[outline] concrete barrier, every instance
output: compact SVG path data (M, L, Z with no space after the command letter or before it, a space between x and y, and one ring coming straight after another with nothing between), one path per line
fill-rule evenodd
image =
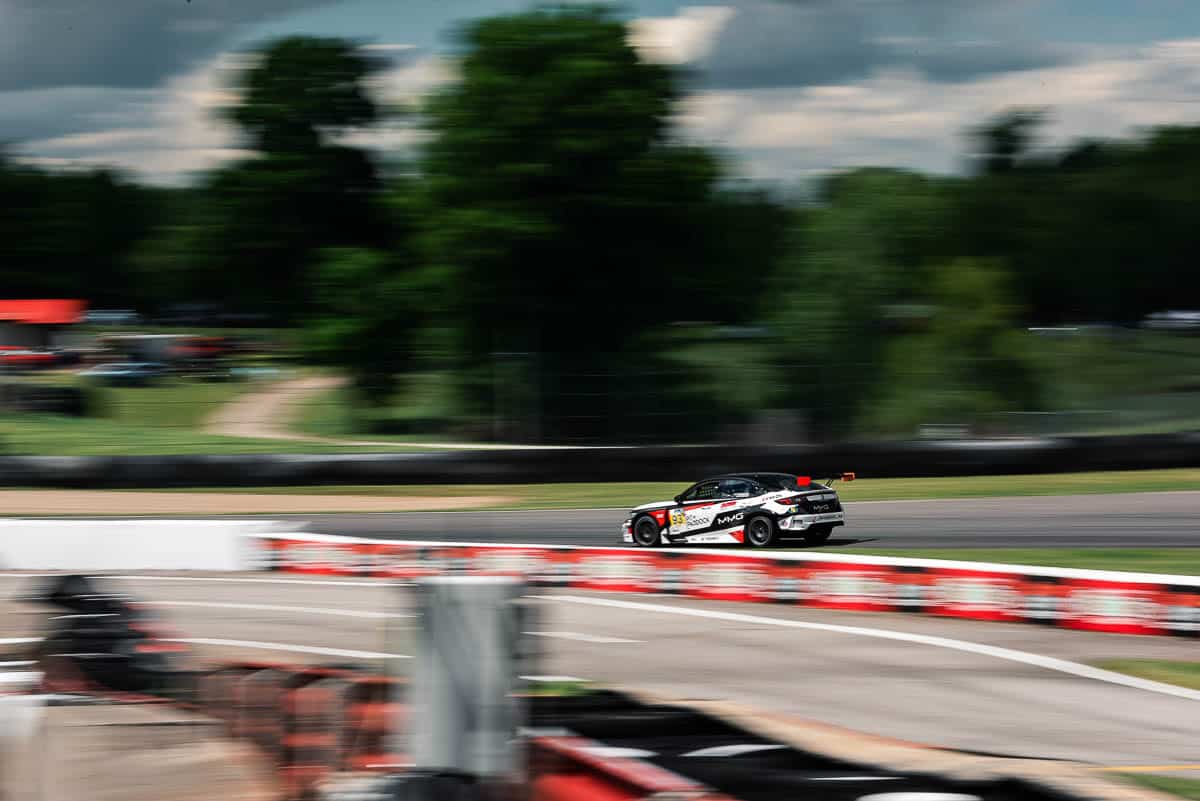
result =
M285 534L286 528L268 521L223 520L73 519L18 519L0 519L0 570L120 571L143 570L194 570L231 571L256 569L258 550L254 545L256 536Z

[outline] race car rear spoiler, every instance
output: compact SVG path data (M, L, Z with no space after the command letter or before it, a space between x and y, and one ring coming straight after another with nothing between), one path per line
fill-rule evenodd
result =
M844 472L840 474L826 479L824 484L829 485L840 479L846 482L853 481L857 478L855 472ZM797 485L801 487L810 486L814 481L808 476L797 476Z

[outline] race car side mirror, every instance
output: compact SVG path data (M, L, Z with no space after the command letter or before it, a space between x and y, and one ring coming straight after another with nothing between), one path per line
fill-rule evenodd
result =
M682 493L674 497L674 501L677 503L682 503L683 497Z

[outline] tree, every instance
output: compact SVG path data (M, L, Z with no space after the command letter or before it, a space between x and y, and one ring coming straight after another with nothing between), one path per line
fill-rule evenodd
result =
M1043 111L1036 109L1014 109L999 115L978 128L973 133L983 160L983 173L992 175L1003 174L1013 171L1028 153L1035 139L1037 128L1044 122L1045 116Z
M906 310L921 304L932 264L946 252L945 219L953 184L897 170L862 169L829 179L822 193L824 205L808 210L796 227L779 270L766 289L771 299L768 321L774 337L773 352L778 391L777 402L790 409L804 411L813 422L812 433L828 437L846 434L863 406L870 403L881 380L886 346L896 326L906 325Z
M888 345L882 391L876 402L864 409L865 428L876 433L911 435L919 425L929 423L989 424L1001 412L1036 409L1041 397L1036 369L1017 330L1018 308L1012 297L1004 271L995 266L967 260L959 260L939 268L930 288L934 311L927 332L895 339Z
M412 272L393 255L365 249L334 249L325 252L317 265L315 282L319 290L320 306L305 327L307 350L318 362L337 366L350 372L355 399L364 405L378 406L387 402L395 391L397 376L410 366L411 356L408 349L412 332L421 316L423 292Z
M638 349L646 333L670 319L692 319L692 306L716 280L701 245L713 237L708 214L720 169L708 152L675 144L669 137L671 111L679 95L676 75L667 67L642 61L630 45L626 26L605 9L571 6L487 19L465 30L459 81L437 94L427 107L431 136L422 167L430 196L430 253L453 272L457 323L462 333L460 381L465 396L479 415L493 415L502 401L496 386L501 367L527 390L523 418L545 420L544 436L578 439L623 436L645 394L664 391L650 376L655 357Z
M268 154L294 153L308 154L325 146L332 135L367 126L376 121L378 114L376 107L365 91L364 82L378 66L351 42L339 39L295 36L277 40L262 50L253 66L241 74L238 85L242 100L229 110L229 116L246 133L255 149Z
M143 188L108 170L54 173L10 162L0 150L0 237L4 254L0 262L0 286L7 297L63 296L84 298L98 305L131 305L138 299L141 288L130 268L130 256L138 244L164 217L161 208L172 191Z
M313 306L316 287L309 281L320 251L334 247L386 248L392 243L387 218L378 205L380 182L373 164L365 152L340 143L340 136L374 122L378 113L364 86L376 65L347 40L291 36L266 45L235 81L239 101L226 112L241 128L257 154L207 176L202 200L183 223L206 240L196 243L206 260L194 268L202 273L183 283L206 288L214 294L198 299L221 300L257 311L271 310L284 319L297 319Z

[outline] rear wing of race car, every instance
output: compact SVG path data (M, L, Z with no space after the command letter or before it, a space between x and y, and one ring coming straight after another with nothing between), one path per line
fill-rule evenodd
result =
M832 477L825 479L824 484L829 487L836 481L840 479L846 482L854 481L857 475L853 472L844 472L840 474L836 474ZM810 476L797 476L797 485L802 488L810 485L814 482Z

